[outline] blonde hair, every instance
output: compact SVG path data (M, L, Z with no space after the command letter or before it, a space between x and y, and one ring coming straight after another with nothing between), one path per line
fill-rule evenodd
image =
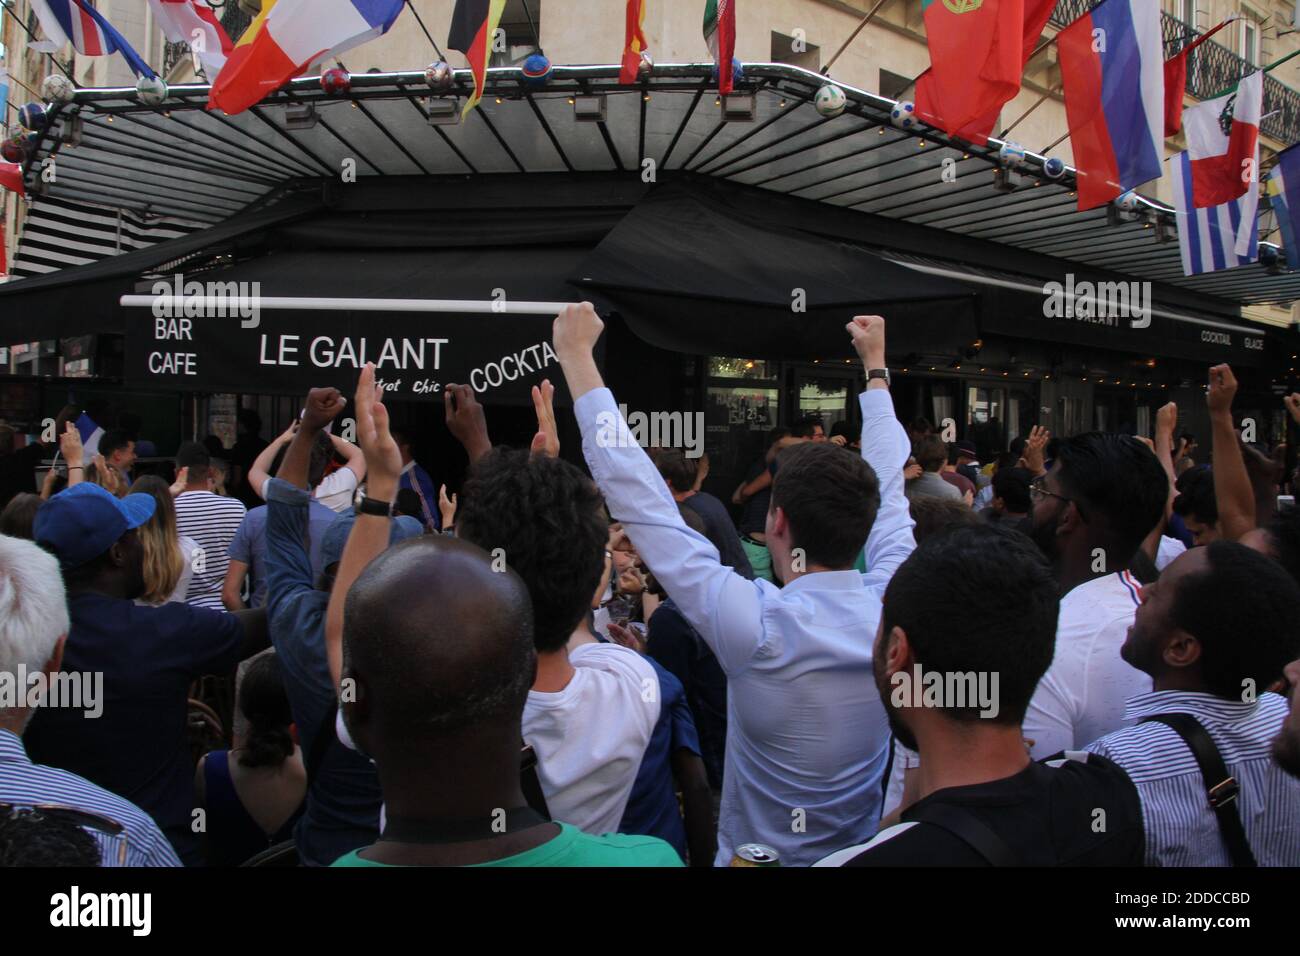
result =
M185 568L185 559L180 546L173 500L167 482L158 476L142 476L131 486L130 493L143 493L155 498L156 506L153 516L138 529L143 553L143 577L145 589L140 599L150 604L162 604L169 599L177 587Z

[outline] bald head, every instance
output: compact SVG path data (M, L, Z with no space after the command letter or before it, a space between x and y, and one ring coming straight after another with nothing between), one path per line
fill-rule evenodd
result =
M405 541L380 554L355 582L346 599L343 638L343 677L356 680L356 701L344 704L344 716L357 744L373 756L413 751L435 740L445 744L465 730L498 727L518 737L522 710L536 670L531 603L526 585L511 569L493 570L493 559L479 547L451 537L425 535Z

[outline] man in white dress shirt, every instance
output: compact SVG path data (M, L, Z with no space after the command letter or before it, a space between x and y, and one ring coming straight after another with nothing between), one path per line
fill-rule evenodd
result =
M910 451L907 435L895 419L885 366L885 321L879 316L856 317L846 327L868 374L868 389L859 397L863 416L862 457L831 443L803 443L784 452L772 488L765 537L783 588L763 579L747 580L721 564L717 549L703 536L688 528L656 467L632 438L591 354L604 326L589 303L565 307L554 326L554 346L574 400L587 462L609 508L684 615L716 654L729 682L726 758L716 864L727 865L737 845L754 842L775 848L784 865L808 865L847 843L868 839L878 825L889 730L872 671L872 646L881 610L881 596L894 571L915 547L901 471ZM865 544L867 573L852 570Z

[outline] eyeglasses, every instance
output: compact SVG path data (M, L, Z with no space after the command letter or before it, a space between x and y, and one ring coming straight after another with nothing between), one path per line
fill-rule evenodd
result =
M1074 504L1081 517L1086 521L1084 510L1077 500L1073 499L1052 491L1046 488L1046 476L1037 479L1030 483L1029 489L1031 502L1035 504L1049 497L1058 499L1068 504Z

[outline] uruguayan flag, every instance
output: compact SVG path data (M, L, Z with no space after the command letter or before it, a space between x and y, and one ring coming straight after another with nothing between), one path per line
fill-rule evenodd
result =
M1193 188L1190 154L1185 151L1171 160L1180 250L1184 274L1188 276L1237 267L1257 261L1259 232L1257 216L1259 193L1256 183L1251 183L1245 194L1237 199L1211 207L1195 208L1193 201Z

